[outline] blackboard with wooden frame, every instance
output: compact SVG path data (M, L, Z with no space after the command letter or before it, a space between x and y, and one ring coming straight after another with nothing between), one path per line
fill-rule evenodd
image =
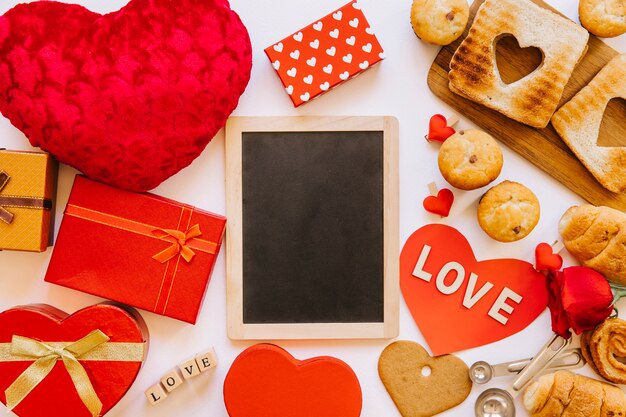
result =
M231 117L226 126L227 254L227 286L228 336L232 339L323 339L390 338L398 336L399 324L398 122L392 117Z

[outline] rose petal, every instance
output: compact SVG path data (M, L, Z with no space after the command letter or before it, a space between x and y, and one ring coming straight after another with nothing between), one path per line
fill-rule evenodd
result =
M568 322L577 335L583 331L592 329L612 314L612 307L613 295L608 281L599 273L589 268L583 267L570 267L563 270L562 276L561 295L562 308L566 313Z
M547 277L548 295L548 306L550 311L552 324L552 330L559 335L567 339L572 336L569 330L570 326L565 310L563 308L561 296L562 277L563 273L560 271L548 271Z

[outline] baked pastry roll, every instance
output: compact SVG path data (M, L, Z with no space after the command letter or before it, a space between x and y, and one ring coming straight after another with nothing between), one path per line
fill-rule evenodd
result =
M582 264L599 272L609 280L615 283L626 285L626 213L607 207L596 207L592 205L587 204L572 207L565 212L559 223L559 232L563 238L563 242L567 250Z
M626 416L626 395L618 387L580 375L575 374L565 371L559 371L555 373L542 376L536 381L530 384L524 393L523 400L524 405L532 417L611 417Z

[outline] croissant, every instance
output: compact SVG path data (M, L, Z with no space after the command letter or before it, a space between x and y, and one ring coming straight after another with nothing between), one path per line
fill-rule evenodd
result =
M616 283L626 285L626 213L607 207L596 207L592 205L586 204L579 206L572 207L565 212L559 223L559 231L563 238L565 247L573 256L585 266L592 268L602 274L609 280Z
M526 388L523 399L524 405L532 417L626 417L626 396L620 388L603 382L565 371L559 371L555 373L544 375Z

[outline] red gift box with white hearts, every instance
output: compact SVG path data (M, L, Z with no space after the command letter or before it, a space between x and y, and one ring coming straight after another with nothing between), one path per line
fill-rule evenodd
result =
M280 78L295 107L305 103L364 71L384 59L384 52L365 16L358 1L353 1L265 49L266 54Z
M46 275L45 281L71 288L191 323L195 323L223 238L226 221L224 217L149 193L135 193L121 190L77 176L71 193Z

